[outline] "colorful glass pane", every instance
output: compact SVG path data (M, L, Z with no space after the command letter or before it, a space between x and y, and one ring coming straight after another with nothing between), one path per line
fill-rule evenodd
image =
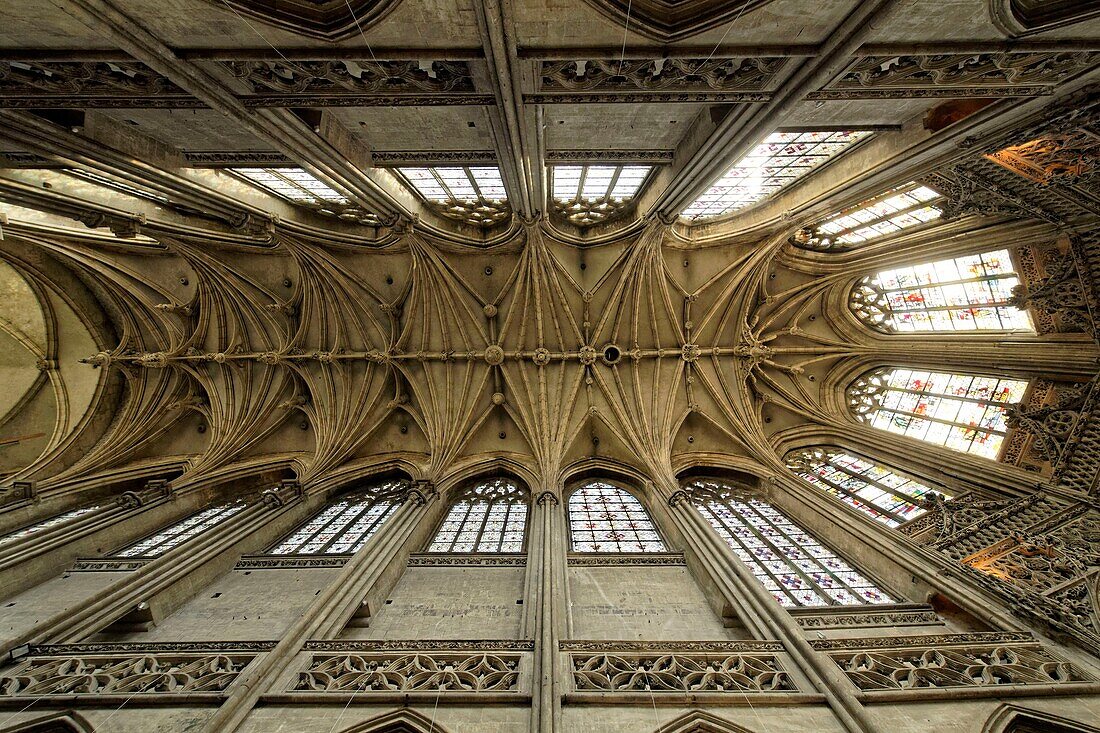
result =
M455 501L428 548L428 552L459 553L510 553L523 551L527 508L527 496L525 491L513 481L505 478L494 478L475 483L466 489Z
M329 505L272 548L270 554L318 555L329 554L349 554L358 552L396 510L399 504L398 496L408 484L403 481L389 481L365 488L346 495Z
M226 520L247 506L242 500L234 503L220 505L206 509L160 531L116 553L116 557L156 557Z
M938 203L941 196L935 191L914 182L892 190L833 216L813 228L820 237L829 240L829 246L851 246L860 244L938 219L942 216Z
M589 483L573 492L568 503L568 508L572 550L576 552L607 552L622 553L645 552L662 552L666 549L647 512L638 500L628 492L611 484L597 481Z

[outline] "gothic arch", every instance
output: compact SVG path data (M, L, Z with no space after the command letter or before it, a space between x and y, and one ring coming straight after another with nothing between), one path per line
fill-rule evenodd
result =
M328 41L338 41L360 34L360 27L365 31L377 24L399 4L401 0L316 0L304 3L290 3L273 0L225 0L234 10L252 18L294 33ZM215 0L215 4L223 7L219 1Z
M1074 24L1100 16L1100 9L1091 0L989 0L990 15L995 25L1003 32L1012 37L1034 34L1054 28Z
M1022 707L1009 703L1005 703L999 707L987 721L981 730L981 733L1100 733L1100 728L1046 712Z
M693 710L678 717L656 729L654 733L753 733L750 729L735 724L711 713L700 710Z
M94 730L91 725L75 712L68 711L46 715L34 720L1 729L3 733L93 733Z
M448 733L447 729L438 722L433 720L413 709L406 708L385 713L369 720L344 729L341 733Z

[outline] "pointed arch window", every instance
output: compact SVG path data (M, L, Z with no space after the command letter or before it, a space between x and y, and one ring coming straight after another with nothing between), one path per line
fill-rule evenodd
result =
M397 509L409 485L408 481L394 480L379 483L345 494L327 506L269 550L269 554L280 555L321 555L354 553L363 547Z
M649 515L638 499L624 489L604 481L593 481L585 484L571 494L568 503L569 526L572 552L636 553L664 552L666 548Z
M816 447L790 452L786 459L787 466L805 481L889 527L896 527L927 512L922 504L936 496L950 500L950 495L855 454L834 448Z
M1023 400L1029 383L1025 381L986 376L937 372L899 368L885 368L862 376L848 388L848 404L859 419L877 428L986 458L997 459L1008 431L1006 408Z
M804 249L819 251L843 252L887 236L936 221L941 217L942 197L939 193L915 181L886 192L834 215L814 226L800 231L791 239L794 244Z
M746 494L733 485L714 479L695 479L684 486L694 506L779 603L787 607L882 604L894 603L893 599L872 581L856 570L770 504Z
M39 533L53 527L68 523L99 509L99 504L69 511L4 535L0 536L0 545L7 544Z
M649 165L557 165L549 167L554 211L579 227L585 227L611 220L626 212L631 206L635 197L652 170Z
M378 226L380 221L377 215L364 211L348 198L303 169L295 167L270 167L264 168L242 167L232 167L225 170L267 193L324 215L337 217L344 220L371 226Z
M152 535L117 552L112 556L119 557L131 557L150 558L159 556L223 522L246 507L244 500L208 508L157 532Z
M442 216L480 227L489 227L508 220L511 214L505 187L498 166L431 166L427 167L400 167L396 169L413 189L434 209Z
M1008 250L998 250L884 271L860 281L853 289L849 299L849 307L858 319L874 329L888 333L907 332L937 332L1034 330L1028 312L1013 305L1013 290L1020 284Z
M428 548L428 552L451 553L505 553L522 552L524 544L529 497L528 492L516 482L507 478L497 477L473 482L458 495Z

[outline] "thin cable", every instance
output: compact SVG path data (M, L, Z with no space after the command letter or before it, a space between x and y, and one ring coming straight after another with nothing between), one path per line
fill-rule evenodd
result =
M708 56L692 73L698 73L701 68L712 58L727 36L734 26L751 3L746 0L737 14L727 27L725 31Z
M302 74L309 74L304 69L294 64L281 52L251 23L234 8L226 0L222 0L223 4L229 9L267 44L288 66Z
M386 76L386 73L381 66L374 53L368 41L350 2L350 0L345 0L350 13L364 43L367 47L373 61L378 69L380 75Z
M117 714L132 698L140 690L135 689L111 714L100 723L101 727L103 725Z
M443 681L442 678L437 689L437 693L433 707L428 733L434 733L434 725L436 718L438 707L439 698L443 688Z
M627 40L627 35L628 31L632 0L628 0L628 5L625 24L624 27L624 34L619 65L617 73L621 73L625 55L625 48Z
M359 691L358 684L349 697L348 701L345 705L340 714L330 729L329 733L333 733L336 729L354 698L355 694Z

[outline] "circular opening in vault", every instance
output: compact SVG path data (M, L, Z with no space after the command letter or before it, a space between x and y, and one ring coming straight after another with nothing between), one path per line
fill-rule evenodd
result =
M609 344L604 347L602 359L605 364L610 365L616 364L621 358L621 350L615 345Z

